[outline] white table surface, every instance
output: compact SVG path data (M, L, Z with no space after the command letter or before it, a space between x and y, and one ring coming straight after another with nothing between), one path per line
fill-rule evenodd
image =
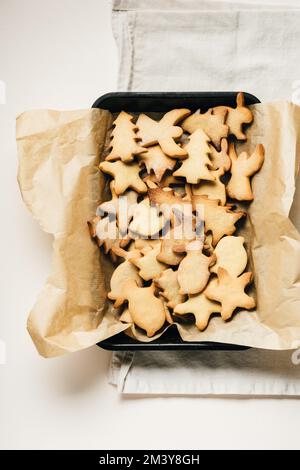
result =
M182 397L163 398L159 397L120 398L116 390L107 381L110 353L96 347L64 357L46 360L38 356L25 327L27 315L49 272L51 256L51 237L43 233L23 205L16 182L17 160L14 136L15 116L24 110L36 108L72 109L89 107L94 99L106 92L116 90L117 66L117 52L112 35L110 21L110 8L108 0L0 0L0 79L6 83L6 104L0 104L0 156L1 160L0 211L2 215L0 284L1 292L0 337L6 346L6 363L0 367L0 449L34 449L93 448L103 449L166 448L174 449L219 448L299 448L299 432L300 410L299 401L292 399L257 399Z

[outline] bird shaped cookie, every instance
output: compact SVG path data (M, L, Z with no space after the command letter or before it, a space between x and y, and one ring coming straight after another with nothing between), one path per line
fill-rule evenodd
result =
M162 117L160 121L156 121L144 114L140 114L136 124L138 127L138 136L141 140L141 145L144 147L148 147L154 145L159 144L163 152L170 157L181 158L185 158L187 152L175 142L181 137L183 132L182 128L175 125L180 121L189 115L190 111L187 109L175 109L168 112Z

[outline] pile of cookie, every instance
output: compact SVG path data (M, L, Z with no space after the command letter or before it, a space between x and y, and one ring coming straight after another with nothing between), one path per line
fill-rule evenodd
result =
M250 178L261 168L264 160L264 147L259 143L250 156L246 152L236 153L235 141L245 141L244 125L253 122L253 113L245 106L243 93L238 93L236 108L224 106L213 107L204 113L198 111L193 114L187 109L175 109L168 112L158 120L141 113L134 124L133 116L123 111L115 118L107 156L99 168L110 180L111 199L98 205L96 217L89 223L91 234L116 265L110 281L110 289L108 296L118 311L123 308L119 318L123 322L128 322L143 330L150 337L182 315L193 314L198 329L202 331L206 328L212 314L220 314L223 320L229 320L237 308L250 309L255 308L255 300L246 293L245 289L252 279L252 272L245 272L248 261L243 237L234 235L240 220L246 216L246 211L236 208L237 201L251 201L253 197Z

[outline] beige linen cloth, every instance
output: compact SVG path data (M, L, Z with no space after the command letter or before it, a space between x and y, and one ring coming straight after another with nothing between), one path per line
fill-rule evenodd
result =
M113 0L113 28L120 55L119 90L142 91L222 91L243 90L254 94L263 102L284 99L300 102L300 62L299 58L300 30L300 6L298 0L280 1L263 0L259 1L157 0ZM114 353L110 373L110 382L118 387L121 394L205 395L239 395L300 396L300 352L249 349L241 352L208 351L184 352L171 351ZM300 230L300 179L290 217Z

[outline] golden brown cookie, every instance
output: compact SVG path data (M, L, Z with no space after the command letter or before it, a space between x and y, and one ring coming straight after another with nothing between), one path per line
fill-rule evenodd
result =
M140 277L147 281L152 280L160 276L160 275L167 267L166 265L157 260L157 256L160 251L160 244L157 244L154 248L147 247L140 250L140 257L133 257L129 260L139 269L139 273Z
M102 215L105 213L115 215L117 219L119 229L121 234L126 234L130 220L132 219L135 208L137 204L138 195L139 194L132 190L128 190L123 194L119 196L116 193L114 189L114 181L111 181L110 186L112 196L111 200L101 203L98 207L96 213Z
M148 193L151 204L157 206L159 212L163 213L166 219L172 219L175 210L182 213L186 216L191 216L192 212L192 207L190 198L186 197L182 197L176 194L173 189L169 188L162 188L149 188Z
M111 290L107 295L110 300L115 300L114 307L116 308L123 304L125 300L123 293L123 288L125 283L130 279L134 280L138 286L142 286L142 280L138 273L137 268L130 261L131 258L139 256L139 252L135 251L127 252L125 250L113 249L114 253L118 256L122 256L126 258L122 263L117 266L112 275L110 282L110 286Z
M218 168L220 169L211 171L211 173L215 179L212 181L207 181L203 180L197 185L192 185L192 191L193 195L202 195L206 196L210 199L219 200L221 205L226 205L226 189L225 185L221 180L221 178L224 174L224 168Z
M205 256L202 252L202 243L198 240L187 243L186 248L187 253L186 255L179 265L177 278L180 286L179 294L195 294L201 292L206 287L210 274L209 267L215 263L216 259L215 255Z
M172 174L176 177L185 177L188 183L196 184L203 180L209 180L213 181L214 177L208 168L211 164L210 157L211 149L209 145L209 138L202 129L198 129L190 135L189 141L185 148L188 154L188 158L183 161L179 169Z
M228 153L228 142L226 138L221 139L221 148L219 152L215 147L211 146L211 155L210 153L211 166L213 170L223 169L225 174L228 170L230 170L231 165L231 161L229 156Z
M159 183L167 170L173 170L176 164L176 160L169 157L162 151L160 145L155 145L157 146L149 147L146 152L140 155L140 160L144 163L149 174L153 171L157 181Z
M177 234L177 230L171 229L161 241L160 250L157 256L157 260L169 265L174 266L178 265L182 260L184 256L184 253L179 253L175 251L176 246L182 245L182 239L181 232Z
M109 162L107 161L100 163L99 168L105 173L109 174L114 177L115 182L114 187L116 194L119 195L125 192L129 188L133 189L139 193L147 192L147 187L139 175L141 169L138 164L134 162L126 164L119 160L114 162Z
M128 309L133 322L139 327L146 331L147 336L151 337L159 330L163 327L166 317L165 307L162 299L155 296L155 287L153 283L150 287L138 287L135 281L129 280L125 283L123 291L125 296L128 301Z
M203 114L197 112L193 114L184 120L182 124L183 129L191 134L200 129L204 131L216 148L220 149L220 143L223 138L228 136L228 125L225 124L226 114L227 116L227 110L219 111L216 115L211 108L210 110Z
M251 186L250 177L256 173L262 167L264 160L264 147L260 144L257 145L254 152L250 156L245 152L243 152L238 155L236 153L234 143L230 143L229 155L232 163L231 166L231 178L226 188L229 196L234 199L242 201L250 201L254 198Z
M159 213L156 206L150 205L149 198L145 198L139 203L135 207L133 211L133 217L131 222L129 225L129 232L132 237L135 238L138 236L143 237L153 237L158 235L160 231L163 227L165 223L164 217L161 215Z
M198 213L200 218L204 218L205 233L212 232L212 242L214 247L224 235L232 235L236 229L235 224L238 220L246 215L245 212L241 211L233 212L231 209L232 205L220 206L218 201L214 200L211 200L204 196L193 196L193 208Z
M205 292L206 297L211 300L219 302L222 306L221 313L223 320L228 320L232 315L234 311L237 307L248 309L251 309L255 307L255 300L244 292L245 287L251 282L252 276L251 272L244 273L239 277L232 277L227 271L221 267L218 268L218 278L210 283Z
M140 114L137 121L138 131L138 136L141 140L141 146L148 147L157 144L159 144L163 152L170 157L181 158L186 156L186 151L179 146L175 141L179 139L183 133L182 128L175 125L191 113L188 109L176 109L166 113L159 122L155 121L145 114Z
M213 313L220 313L221 307L219 303L213 301L208 299L205 295L205 291L198 294L189 296L188 300L184 302L177 305L174 309L174 314L178 314L181 315L190 313L194 315L195 319L195 323L197 327L202 332L207 326L210 318Z
M109 253L113 261L116 261L116 255L112 252L112 248L123 248L127 246L130 242L130 238L126 236L122 237L119 232L118 225L117 227L116 219L112 219L108 216L101 218L97 216L88 222L90 233L92 238L95 238L99 247L103 246L105 255Z
M161 295L168 301L167 306L173 309L178 304L184 301L184 295L180 294L179 290L180 288L177 277L177 271L173 271L172 269L167 269L162 272L160 276L155 280L155 284L162 290Z
M244 238L240 236L224 236L218 243L214 251L217 258L216 264L211 267L211 272L216 273L217 275L219 267L224 268L231 276L236 277L240 275L245 269L247 264L247 253L244 247Z
M146 150L140 146L137 142L137 137L136 132L137 128L136 125L131 122L133 118L131 115L123 111L122 111L113 123L114 127L112 131L111 136L110 153L106 156L106 161L110 161L121 160L124 162L128 162L133 160L134 156L140 154Z
M246 135L243 131L243 124L250 124L253 120L253 115L249 108L246 107L244 103L244 95L241 91L237 95L236 102L237 106L235 108L224 106L213 107L213 111L215 115L223 115L224 111L227 111L226 124L228 125L230 134L235 136L239 140L246 140Z

